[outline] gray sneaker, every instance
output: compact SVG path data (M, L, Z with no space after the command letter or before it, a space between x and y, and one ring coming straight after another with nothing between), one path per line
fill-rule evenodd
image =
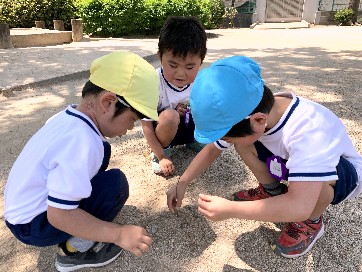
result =
M82 268L97 267L103 266L108 264L115 260L124 250L120 247L111 243L96 243L93 247L84 253L78 252L71 255L66 255L63 250L59 245L58 249L55 266L58 271L63 272L74 271Z
M207 145L205 144L203 144L196 141L194 141L194 142L186 144L186 147L198 153Z
M154 172L154 173L158 174L162 173L161 167L160 167L158 158L157 158L153 152L151 154L151 162L152 168ZM164 152L166 156L170 158L172 155L172 147L170 147L165 149L164 148Z

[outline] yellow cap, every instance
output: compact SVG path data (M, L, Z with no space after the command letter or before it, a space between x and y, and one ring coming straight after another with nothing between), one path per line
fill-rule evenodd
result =
M159 94L159 80L154 67L141 57L136 54L129 51L117 51L101 57L92 62L90 70L90 81L94 84L106 90L123 97L132 107L146 116L154 120L158 121L158 115L157 110Z

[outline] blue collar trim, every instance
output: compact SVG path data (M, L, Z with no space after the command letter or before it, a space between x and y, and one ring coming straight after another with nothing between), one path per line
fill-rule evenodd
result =
M299 104L300 100L297 96L295 102L288 113L286 117L280 126L275 130L265 135L272 135L279 131L279 130L283 128L283 127L289 119L291 115Z
M82 120L90 126L93 130L94 131L99 135L98 131L94 128L94 127L87 119L82 116L72 112L67 109L66 112L67 114L78 118Z
M186 89L190 87L191 84L186 85L186 86L181 89L178 88L174 86L165 79L163 72L163 68L161 68L161 73L164 80L168 86L168 87L177 92L182 92L186 90Z

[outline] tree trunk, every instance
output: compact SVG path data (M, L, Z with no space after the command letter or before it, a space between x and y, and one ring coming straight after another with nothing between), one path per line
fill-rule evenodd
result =
M358 10L360 2L360 0L351 0L349 1L349 5L348 7L354 11L354 14L351 20L354 25L357 21Z

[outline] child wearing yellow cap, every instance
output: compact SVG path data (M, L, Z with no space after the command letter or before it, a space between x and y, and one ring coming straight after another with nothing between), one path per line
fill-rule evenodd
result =
M198 152L203 148L203 145L195 141L193 133L195 128L189 103L190 92L192 88L192 84L205 57L207 49L206 44L207 38L206 33L200 21L195 17L187 16L183 17L175 16L171 16L165 22L160 32L158 47L158 55L161 62L161 67L156 70L160 81L158 110L159 120L151 119L143 119L141 123L144 135L152 152L151 157L151 163L153 171L158 174L171 175L175 172L175 167L171 158L173 147L187 144L186 147Z
M59 244L56 260L57 271L72 271L85 267L96 267L108 264L117 258L124 249L138 256L149 250L151 239L144 228L134 225L121 225L112 222L124 205L129 195L128 179L120 169L107 169L111 154L111 147L106 138L124 135L127 131L132 129L136 120L147 117L157 120L158 86L158 78L153 66L136 54L125 51L117 51L94 60L91 65L89 81L84 86L80 103L76 105L72 105L50 118L40 130L32 136L16 160L9 175L5 189L5 201L4 214L7 225L16 238L26 244L41 247Z
M180 178L178 184L169 189L167 194L168 208L173 211L180 207L188 184L197 177L213 163L223 150L233 146L240 157L258 181L258 187L247 190L243 189L232 194L232 200L200 193L198 201L198 212L215 221L234 218L272 222L285 222L284 227L272 247L276 253L288 258L296 258L309 252L324 232L323 213L330 204L335 205L358 196L362 193L362 157L353 145L341 120L332 112L324 106L289 92L274 93L264 84L259 65L251 59L244 56L234 56L219 60L201 71L196 78L190 98L195 124L195 138L202 143L208 144L195 158Z

